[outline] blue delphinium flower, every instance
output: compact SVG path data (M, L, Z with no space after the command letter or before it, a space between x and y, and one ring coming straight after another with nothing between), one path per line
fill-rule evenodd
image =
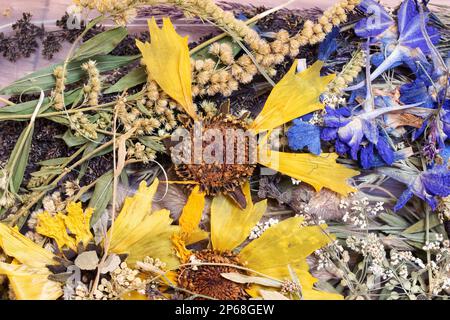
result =
M358 6L358 9L371 16L367 18L362 19L356 24L354 29L356 34L361 37L374 37L379 35L386 31L390 27L394 25L394 21L384 7L377 2L372 0L362 0Z
M416 105L406 105L402 106L396 105L391 101L389 105L375 108L370 98L366 100L362 108L356 108L342 107L338 109L333 109L326 106L326 113L324 117L324 127L321 133L322 140L327 141L335 141L335 148L337 153L343 155L349 153L352 159L356 160L360 160L362 167L366 169L384 164L391 165L393 162L402 158L402 153L396 154L388 142L386 135L380 131L376 119L386 113L403 110L414 107ZM390 99L386 96L383 101Z
M402 194L399 198L394 208L395 211L401 209L411 198L414 195L427 202L434 211L438 204L438 197L445 197L450 195L450 171L445 164L443 165L436 165L432 168L424 171L414 171L409 168L409 170L383 167L378 169L379 172L407 185L407 189Z
M372 27L372 23L378 19L369 17L365 28L361 21L359 26L357 25L356 32L365 37L369 37L376 36L371 43L378 42L380 45L381 53L374 55L372 61L377 67L370 77L371 82L384 72L401 64L405 64L417 75L425 78L432 70L432 64L429 63L426 57L432 50L430 43L426 40L427 36L433 45L438 43L440 39L440 34L436 28L427 25L429 20L428 12L424 13L425 26L426 36L421 25L422 21L419 10L417 9L418 3L414 0L405 0L401 5L397 17L397 25L392 25L388 18L388 14L383 8L379 8L380 24ZM364 86L364 82L347 88L347 90L354 90ZM370 4L366 7L370 8L374 4Z
M305 122L300 119L295 119L293 122L293 126L288 130L287 135L289 146L292 149L297 151L301 150L305 147L312 153L318 155L321 153L320 134L320 128L307 122Z

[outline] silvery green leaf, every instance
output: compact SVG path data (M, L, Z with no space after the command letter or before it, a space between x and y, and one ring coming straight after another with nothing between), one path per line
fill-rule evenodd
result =
M96 251L85 251L77 256L74 263L78 267L82 270L94 270L97 268L99 261Z

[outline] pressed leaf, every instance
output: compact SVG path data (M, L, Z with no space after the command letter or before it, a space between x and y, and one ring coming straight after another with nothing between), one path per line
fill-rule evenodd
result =
M132 88L147 81L147 75L145 69L145 67L139 67L134 69L120 79L113 85L103 92L106 94L125 91L124 90Z
M64 63L59 63L48 67L44 68L16 81L10 85L0 90L0 94L8 95L11 94L19 94L23 92L30 93L39 92L41 89L45 91L48 90L53 89L55 85L55 79L53 73L54 69L58 66L62 66ZM118 56L105 55L101 56L94 56L89 59L97 61L96 62L97 69L101 72L109 71L131 63L140 58L140 55L128 56ZM87 77L86 72L80 67L86 60L77 61L79 60L70 62L67 66L67 75L65 84L72 84L86 77Z
M409 227L409 223L407 221L400 217L401 216L385 213L383 213L379 215L379 218L385 222L389 225L395 227L407 228Z
M409 233L425 232L426 228L426 222L425 218L419 221L406 229L403 232L408 234ZM441 224L439 217L435 214L429 216L429 228L432 228L437 226Z
M45 167L40 170L32 173L30 174L34 177L45 177L50 175L59 174L63 172L63 169L61 168L45 168Z
M256 133L270 130L299 117L316 110L323 109L323 106L319 100L320 95L324 92L328 84L334 79L335 75L331 75L320 77L320 71L323 65L323 61L317 61L309 68L296 74L297 60L288 72L276 85L272 90L262 110L251 125L251 129Z
M258 162L267 167L280 172L293 178L307 183L311 185L318 191L325 187L338 193L344 195L356 190L347 183L348 179L359 174L359 172L348 168L343 165L336 162L338 155L334 153L324 153L318 156L309 154L290 153L268 150L268 156L260 155Z
M95 185L94 191L90 200L88 207L94 208L94 212L91 218L90 225L94 225L99 219L104 212L110 201L112 197L112 187L113 175L112 171L108 171L108 172L102 175L97 181Z
M141 136L143 137L139 137L139 141L147 147L148 147L158 152L163 152L166 150L160 139L158 137L150 136Z
M256 284L271 287L277 287L275 288L281 287L282 282L274 280L273 280L269 278L265 278L256 276L249 276L234 272L229 272L231 273L221 273L221 276L231 281L242 284Z
M68 147L72 147L82 145L90 141L85 138L86 137L80 136L76 136L72 133L71 129L68 129L64 134L62 137L62 138Z
M169 18L165 18L161 29L158 27L154 18L148 21L151 38L151 43L143 43L137 40L137 45L142 54L149 76L156 81L163 91L180 104L191 118L197 119L192 98L191 85L191 68L188 44L188 39L177 34Z
M9 116L13 114L18 115L31 115L34 111L39 99L38 99L0 108L0 115L5 116ZM64 96L66 105L72 104L77 94L83 90L79 90L74 90L66 92ZM44 98L42 105L39 111L39 114L43 114L51 107L50 98ZM25 118L19 118L17 119L13 118L10 120L21 121L25 121L30 120Z
M61 157L59 158L55 158L42 161L38 162L39 165L44 166L56 166L64 164L71 158L68 157Z
M94 56L99 55L105 55L111 52L126 36L128 32L126 28L122 27L118 27L103 32L93 37L87 41L82 44L75 53L72 59L76 60L80 60Z

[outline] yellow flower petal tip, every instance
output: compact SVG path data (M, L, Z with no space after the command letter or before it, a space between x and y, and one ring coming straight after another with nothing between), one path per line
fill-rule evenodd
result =
M190 117L197 119L195 108L192 98L191 79L191 67L188 43L188 38L178 35L174 27L169 18L163 18L163 25L161 29L156 25L156 21L153 17L148 23L151 37L151 42L143 43L137 40L137 46L141 52L150 78L157 82L160 87L173 99L179 103Z
M83 211L81 203L70 202L67 207L67 211L68 213L64 220L65 224L72 234L76 235L76 244L81 242L86 246L90 240L94 238L90 230L90 222L92 215L94 211L91 207Z
M265 104L263 109L251 125L251 129L256 133L270 130L301 116L320 109L324 107L319 101L319 97L325 90L328 84L335 78L334 74L322 77L320 75L320 71L323 65L323 61L317 61L309 68L296 74L297 62L296 60L287 74L278 82L272 90Z
M198 185L193 188L187 202L182 211L182 213L179 219L179 224L184 238L188 243L190 237L193 233L198 231L203 211L205 204L205 193L200 191Z
M338 155L335 153L324 153L318 156L310 154L288 153L269 150L267 156L257 158L259 163L274 170L278 171L293 178L307 183L314 187L316 191L320 191L324 187L325 187L342 195L346 195L351 192L355 192L357 190L348 184L348 179L353 177L359 175L358 171L350 169L336 162Z
M12 228L0 222L0 247L8 256L13 257L20 262L36 268L40 267L44 267L55 263L54 259L54 254L35 243L31 240L20 233L16 228Z
M81 203L70 202L67 206L67 215L60 213L53 216L47 212L44 212L38 215L38 223L36 229L36 231L40 234L54 239L61 250L64 246L76 250L77 244L81 243L87 245L93 236L90 230L90 222L93 212L93 208L82 209Z
M252 202L249 183L247 182L243 187L243 191L246 199L247 205L245 209L240 208L228 197L224 195L218 195L213 199L211 207L211 241L214 249L221 251L231 251L235 249L245 241L250 234L252 229L259 221L267 208L267 199L254 204Z
M115 221L113 230L108 232L111 238L110 251L117 254L128 254L127 263L131 266L148 256L153 258L157 258L165 263L169 269L180 263L175 255L171 237L173 234L179 231L179 227L172 224L169 211L164 209L152 213L152 201L157 189L159 183L158 178L148 187L145 181L141 182L137 191L133 197L126 198L123 206Z
M76 250L76 245L75 240L69 236L67 232L67 228L64 221L65 217L63 213L59 213L54 216L47 212L43 212L37 216L37 222L36 231L40 234L50 238L54 239L59 248L67 247Z

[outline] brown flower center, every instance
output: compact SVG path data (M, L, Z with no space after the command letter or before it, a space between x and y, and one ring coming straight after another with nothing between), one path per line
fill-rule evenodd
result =
M210 117L204 117L200 122L194 123L190 122L186 126L190 136L188 147L191 151L187 162L185 158L181 164L172 151L172 159L175 164L175 169L178 176L185 181L194 181L199 183L201 190L205 192L209 195L215 195L219 193L230 194L233 198L237 198L232 194L236 192L240 193L238 189L244 184L253 173L256 166L256 139L248 130L246 123L241 119L229 114L221 114Z
M244 289L244 285L230 281L221 276L222 273L239 272L243 272L236 268L226 265L202 265L198 266L192 266L181 268L179 275L178 280L181 287L195 293L221 300L239 300L247 298L248 296ZM212 250L203 250L195 253L195 258L204 263L211 263L235 265L240 265L239 260L236 255L229 252L216 252Z

